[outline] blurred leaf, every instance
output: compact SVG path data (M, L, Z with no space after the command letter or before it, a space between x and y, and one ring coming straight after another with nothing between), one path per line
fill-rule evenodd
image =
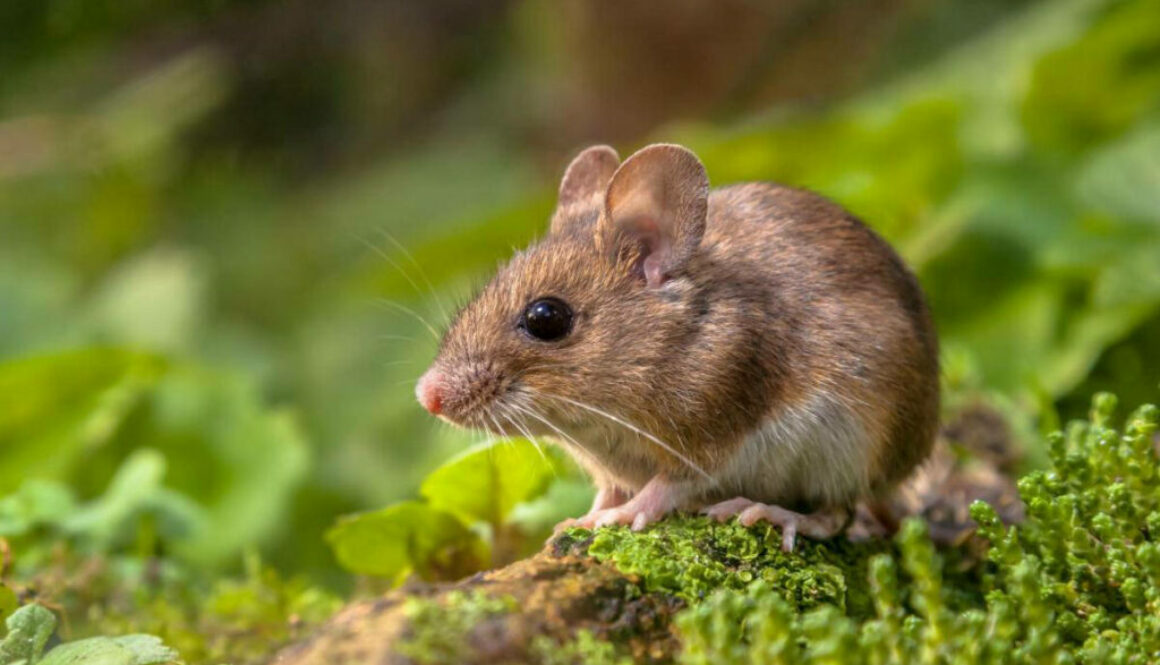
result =
M1094 152L1079 174L1077 188L1082 201L1098 211L1128 220L1142 220L1160 226L1160 125L1154 123L1127 134L1120 139Z
M166 470L166 459L155 450L141 449L132 453L117 472L106 492L100 497L62 521L61 526L65 532L82 535L94 545L98 552L109 551L118 537L124 537L127 531L137 526L136 522L148 515L158 536L172 543L197 535L204 537L212 532L206 527L206 514L188 499L164 488L162 484Z
M555 526L566 519L583 515L593 503L594 489L592 482L578 469L570 469L568 474L555 479L541 496L516 506L508 517L508 522L529 535L529 544L538 549L545 538L551 534Z
M89 306L96 334L117 343L155 351L175 352L185 350L196 339L197 327L203 315L204 275L189 255L172 251L155 251L135 257L111 273L105 280Z
M110 447L117 456L127 455L144 441L164 455L169 464L167 485L203 506L209 521L203 537L177 543L179 553L207 564L230 560L244 544L260 542L280 528L293 492L309 467L309 450L297 422L288 411L266 409L253 385L237 376L186 366L175 367L149 394L140 417Z
M547 229L555 199L537 194L523 202L449 228L445 232L412 244L408 249L409 257L393 248L388 249L390 261L376 261L363 279L368 283L366 288L381 296L410 300L423 298L427 295L438 299L439 293L426 294L411 281L424 286L427 279L445 294L450 286L460 286L469 277L478 277L482 271L492 270L498 258L510 256L514 247L522 246Z
M94 127L97 131L97 145L107 151L107 157L118 161L135 160L167 154L165 150L178 132L213 109L222 99L226 89L225 61L212 48L196 48L171 59L156 68L149 74L116 91L96 110Z
M6 621L20 606L19 600L15 592L10 588L0 581L0 622Z
M327 539L341 565L352 572L383 577L399 581L412 570L426 579L453 579L486 566L487 546L477 535L449 513L419 502L410 501L394 505L381 510L343 517L328 533Z
M23 535L35 527L44 524L59 524L76 511L76 501L70 490L65 486L58 483L29 479L24 482L16 493L0 498L0 537L9 537Z
M42 660L38 661L41 665L158 665L177 661L179 657L175 651L163 645L159 638L148 635L130 635L115 638L97 637L66 643L52 649Z
M132 408L163 371L164 363L156 357L108 349L90 349L0 363L0 393L6 397L0 403L0 494L8 494L28 477L60 477L70 469L82 452L102 446L117 431Z
M1141 243L1129 250L1122 252L1117 261L1109 263L1103 267L1094 285L1093 299L1096 304L1102 307L1112 307L1130 305L1149 307L1160 305L1160 237Z
M243 544L258 542L278 528L292 492L306 471L309 451L290 413L265 409L253 386L233 375L168 364L153 356L109 350L89 350L0 364L0 392L11 397L0 404L0 496L12 491L26 477L69 480L82 496L99 494L116 474L120 474L107 495L77 516L71 526L106 545L118 541L129 515L150 515L159 536L179 539L170 543L182 555L211 564L232 558ZM160 485L166 459L169 463L168 485L181 495ZM28 502L30 495L24 495L5 508ZM138 452L143 445L160 452ZM13 515L6 508L0 517Z
M1029 91L1022 109L1023 123L1028 136L1037 145L1053 151L1079 151L1118 135L1149 111L1155 111L1160 103L1160 0L1135 0L1111 3L1097 16L1092 28L1079 39L1039 60L1035 65Z
M485 522L494 526L503 524L516 506L540 496L561 470L555 449L542 450L526 439L511 439L484 443L468 450L434 470L422 483L420 492L434 508L450 512L466 523Z
M6 619L7 634L0 643L0 665L7 665L23 661L36 662L56 628L57 620L53 613L39 604L33 603L20 608Z
M921 218L928 214L952 192L963 168L957 133L962 113L961 103L949 97L920 97L904 100L891 109L867 108L855 105L827 114L800 114L770 122L756 130L689 136L689 141L703 159L715 185L754 180L769 180L814 189L842 203L888 238L897 241L915 232Z

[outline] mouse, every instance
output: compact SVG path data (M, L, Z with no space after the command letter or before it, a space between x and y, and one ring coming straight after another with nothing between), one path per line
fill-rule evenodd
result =
M581 151L565 170L545 235L513 256L450 321L432 363L416 384L416 398L427 411L450 423L499 435L547 439L562 447L591 478L597 490L590 511L561 525L593 529L616 524L640 530L675 512L700 513L720 521L735 519L747 526L766 521L780 529L783 549L792 550L797 536L830 539L848 527L858 502L882 501L930 454L940 411L938 344L930 310L915 276L884 238L839 205L814 192L766 181L711 187L704 163L686 147L664 143L644 146L622 162L614 148L600 144Z

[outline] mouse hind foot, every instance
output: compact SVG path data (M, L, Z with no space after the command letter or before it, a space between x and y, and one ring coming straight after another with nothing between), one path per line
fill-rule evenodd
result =
M736 516L740 524L749 527L763 520L780 528L782 535L782 550L788 552L793 551L797 533L818 540L830 538L842 532L849 523L852 513L847 508L833 508L820 510L807 514L798 513L775 505L768 505L752 501L741 496L712 505L700 512L720 522Z

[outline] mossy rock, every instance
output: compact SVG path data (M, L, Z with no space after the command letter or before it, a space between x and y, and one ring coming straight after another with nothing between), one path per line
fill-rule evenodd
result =
M453 585L415 587L395 592L382 599L350 606L313 640L286 651L277 662L304 665L311 663L615 663L626 657L633 662L673 662L679 647L671 622L676 613L722 588L742 590L761 579L802 610L830 604L860 616L872 612L866 584L869 557L890 547L883 541L857 545L842 541L802 544L794 554L781 552L779 535L769 527L744 528L734 523L719 524L703 518L677 517L639 533L621 527L589 531L574 528L555 537L537 556Z
M685 665L773 663L1147 663L1160 661L1160 462L1156 446L1157 408L1137 408L1121 431L1113 427L1114 397L1098 395L1089 422L1076 423L1049 440L1051 468L1026 474L1019 483L1027 521L1011 527L1009 517L1025 513L993 459L938 455L908 489L926 488L895 539L800 541L795 553L781 552L779 534L769 526L744 527L687 516L671 517L639 533L620 527L590 531L573 528L557 536L535 557L450 585L423 585L350 606L311 640L283 652L276 662L286 665L362 663L528 663L559 665L681 662ZM965 539L962 521L968 512L979 532ZM931 535L948 534L952 544L939 548ZM989 502L967 503L976 496L988 496ZM938 460L958 460L941 469Z

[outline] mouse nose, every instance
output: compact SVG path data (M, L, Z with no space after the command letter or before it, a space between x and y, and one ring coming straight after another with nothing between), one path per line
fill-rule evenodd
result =
M427 371L419 380L416 386L416 397L422 406L433 415L439 415L442 409L444 386L444 378L443 373L433 368Z

